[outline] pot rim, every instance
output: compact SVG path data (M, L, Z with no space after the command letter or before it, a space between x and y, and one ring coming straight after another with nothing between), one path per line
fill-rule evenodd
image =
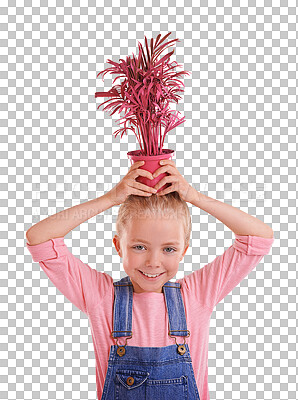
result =
M169 149L163 149L162 152L162 154L157 155L153 155L145 156L141 154L141 150L136 150L128 152L127 153L128 158L130 159L134 159L139 158L143 160L157 160L161 159L166 155L174 156L175 150Z

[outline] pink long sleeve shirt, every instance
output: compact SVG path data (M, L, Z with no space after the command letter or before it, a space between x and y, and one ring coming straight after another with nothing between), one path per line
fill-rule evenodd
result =
M263 238L255 236L246 236L236 235L233 243L225 252L203 267L177 281L181 283L181 290L186 312L187 325L191 335L187 340L190 350L195 377L201 400L209 400L208 379L208 351L210 318L214 307L240 283L259 263L266 253L268 255L275 238ZM114 293L112 276L92 268L73 255L64 243L64 237L59 237L37 245L26 244L34 261L39 263L44 272L61 293L71 302L88 316L90 324L96 359L96 378L98 399L101 399L108 363L110 346L116 344L111 337ZM126 345L144 347L161 347L175 344L174 340L168 336L168 317L163 293L133 293L133 317L132 324L133 336Z

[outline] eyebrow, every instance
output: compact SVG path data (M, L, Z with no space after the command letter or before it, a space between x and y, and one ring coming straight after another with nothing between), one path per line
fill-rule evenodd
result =
M162 244L164 247L164 245L168 245L172 244L174 245L178 245L181 243L177 241L172 241ZM150 243L146 241L141 239L132 239L132 241L138 242L142 242L148 244Z

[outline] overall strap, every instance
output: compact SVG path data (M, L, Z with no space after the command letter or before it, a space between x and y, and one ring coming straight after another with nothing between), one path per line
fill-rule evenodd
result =
M114 300L113 323L113 329L112 336L113 338L124 337L132 336L132 315L133 293L133 286L129 277L127 276L117 282L113 282L114 288Z
M169 323L169 335L178 336L189 336L189 331L187 330L187 326L184 306L181 293L180 287L180 283L176 282L172 282L168 281L168 282L164 284L163 289L164 294L168 313Z
M132 316L133 294L133 286L128 275L119 281L113 283L115 296L114 297L113 326L112 337L115 338L132 336ZM180 287L180 283L167 281L163 286L163 291L165 298L168 313L169 323L169 336L189 336L189 331L187 330L187 326L184 307Z

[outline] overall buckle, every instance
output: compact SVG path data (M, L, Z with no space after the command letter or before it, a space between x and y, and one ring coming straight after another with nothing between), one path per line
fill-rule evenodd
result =
M132 332L130 336L126 337L125 338L125 344L123 345L119 345L118 342L119 337L115 338L113 337L113 333L116 332L120 332L118 331L113 331L111 335L113 339L117 340L116 341L117 349L117 353L120 357L124 356L126 352L125 347L127 344L127 340L132 338Z
M187 332L187 336L184 336L184 343L182 344L178 344L177 341L176 336L171 335L171 331L169 334L170 337L175 339L175 343L177 346L177 350L178 354L183 355L185 354L186 350L185 346L186 340L186 338L190 336L190 331L188 330L186 331L180 331L183 332Z

